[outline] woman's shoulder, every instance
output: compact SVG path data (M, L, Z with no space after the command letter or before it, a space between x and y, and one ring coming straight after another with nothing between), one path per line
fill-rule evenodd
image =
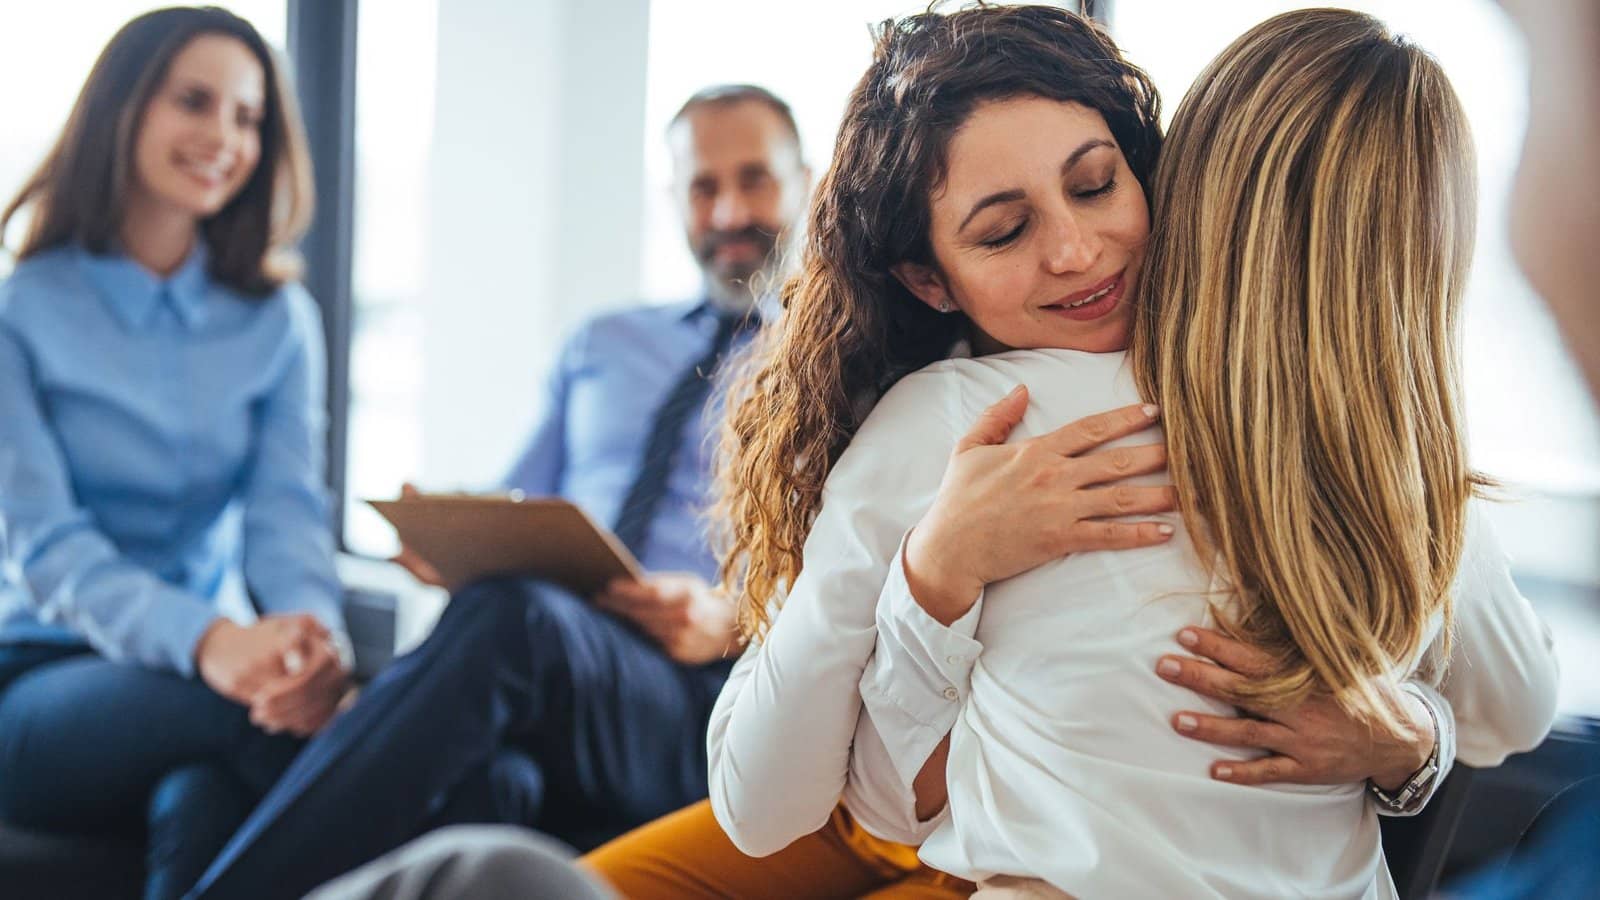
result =
M298 281L284 281L264 295L251 297L213 278L208 283L208 293L227 310L226 317L219 321L219 327L230 331L241 327L258 334L264 332L280 336L286 341L296 343L314 340L320 344L322 337L322 308Z
M41 315L56 315L64 312L64 303L76 296L85 294L87 287L75 263L75 250L69 246L60 246L40 252L19 262L9 276L0 281L0 320L18 328Z
M897 434L924 434L945 424L952 406L958 405L967 380L977 372L962 365L971 360L946 358L903 376L887 389L873 406L862 425L861 432L884 430L888 425Z

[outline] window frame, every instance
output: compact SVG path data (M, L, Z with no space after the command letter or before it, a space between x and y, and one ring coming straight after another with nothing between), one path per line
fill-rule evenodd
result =
M357 23L360 0L288 0L287 46L313 164L317 205L315 218L300 247L306 265L302 282L321 307L326 348L326 481L330 492L332 525L339 550L345 550L344 517L350 390L349 368L353 323L353 272Z

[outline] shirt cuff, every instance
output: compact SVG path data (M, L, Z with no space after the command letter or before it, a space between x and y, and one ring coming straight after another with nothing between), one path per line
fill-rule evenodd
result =
M152 618L165 621L159 628L159 633L163 635L162 657L171 670L184 677L195 677L197 673L197 655L199 643L215 621L222 617L216 610L205 604L190 601L182 604L174 604L155 613Z
M866 714L870 716L903 783L909 786L929 756L953 728L969 690L972 670L983 649L975 635L984 599L981 593L971 609L948 627L934 619L915 601L904 573L904 538L877 603L877 644L862 676L860 690Z
M1425 809L1439 789L1452 769L1456 754L1455 738L1456 726L1452 707L1440 693L1424 683L1412 680L1404 682L1401 686L1431 710L1437 729L1436 740L1438 748L1438 771L1430 783L1406 810L1400 811L1390 811L1379 805L1377 810L1380 815L1392 817L1409 817L1417 815Z

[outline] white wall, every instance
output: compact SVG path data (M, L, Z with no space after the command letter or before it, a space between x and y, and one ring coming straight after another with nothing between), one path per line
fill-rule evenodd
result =
M514 457L538 411L540 385L564 330L596 309L630 300L638 283L643 110L649 1L631 0L585 3L574 0L449 0L438 5L437 117L429 170L430 203L423 315L422 481L433 487L482 487L498 480Z

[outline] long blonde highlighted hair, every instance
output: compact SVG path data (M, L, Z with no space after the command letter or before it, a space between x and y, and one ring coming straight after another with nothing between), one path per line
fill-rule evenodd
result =
M1475 231L1474 154L1465 116L1439 64L1368 15L1322 8L1286 13L1260 24L1229 46L1199 77L1176 112L1153 186L1153 230L1145 262L1131 358L1142 393L1162 407L1172 476L1196 548L1230 587L1234 601L1219 607L1220 621L1233 635L1272 654L1275 671L1246 687L1237 699L1270 707L1295 702L1314 690L1328 690L1347 711L1376 726L1399 727L1375 682L1417 658L1438 615L1449 628L1451 583L1462 549L1467 505L1480 479L1468 469L1459 401L1458 320Z

